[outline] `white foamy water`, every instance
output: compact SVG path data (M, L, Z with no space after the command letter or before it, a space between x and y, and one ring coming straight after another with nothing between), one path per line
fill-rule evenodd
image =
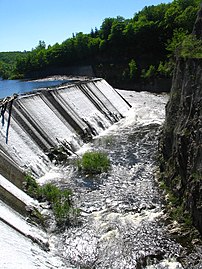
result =
M48 174L55 178L60 172L49 160L46 155L46 151L50 148L60 145L60 142L66 142L70 144L75 151L83 144L81 135L85 135L88 132L94 135L100 133L122 117L130 107L119 96L112 87L102 80L92 82L88 82L83 85L64 86L49 92L36 93L18 97L14 102L11 117L11 121L9 132L8 142L6 145L6 132L8 117L8 112L5 113L5 125L0 127L0 138L2 150L18 165L27 172L33 173L38 177ZM36 227L28 223L29 222L2 202L0 204L0 212L1 218L0 225L1 229L0 254L0 268L10 269L15 268L25 268L29 269L34 268L65 268L60 259L54 255L54 250L53 237L49 239L47 234ZM38 203L32 199L8 181L4 177L0 176L0 185L28 206L38 206ZM47 252L40 248L38 244L32 242L28 237L34 238L43 244L50 243L50 252ZM100 93L103 86L105 94Z
M6 190L12 194L28 206L33 206L37 207L39 202L33 199L21 190L18 188L4 177L1 174L0 176L0 186L1 186Z
M66 268L135 269L137 265L142 269L180 269L184 268L176 260L180 250L180 246L166 236L166 232L160 221L163 212L157 187L154 182L153 175L154 161L150 156L155 150L155 136L159 126L163 123L165 115L164 108L168 98L166 95L157 95L144 92L139 93L124 91L118 91L134 106L129 110L124 105L122 99L115 109L117 99L113 102L113 92L110 91L111 98L108 107L116 114L119 106L122 115L127 116L112 126L109 119L104 117L103 124L109 128L105 131L100 125L96 125L100 119L99 109L95 110L95 104L90 105L86 99L87 107L82 107L81 100L74 95L71 88L69 94L65 90L54 94L55 98L64 99L69 98L68 105L74 108L74 115L80 120L76 121L80 127L86 124L80 121L82 115L87 120L92 123L98 134L92 143L86 144L79 149L79 154L90 149L105 149L109 154L112 164L112 168L108 175L92 179L85 175L78 175L74 169L68 168L64 169L53 167L43 174L39 181L43 183L50 180L56 179L58 183L73 188L75 203L82 210L81 215L83 223L78 227L71 227L61 234L52 236L48 239L51 250L47 253L42 250L28 239L2 224L3 238L0 245L3 251L0 255L0 262L5 269L22 268L61 268ZM102 94L97 90L94 99L102 100ZM91 94L91 83L86 90ZM84 94L75 88L81 98ZM97 102L96 106L103 106L103 102ZM63 110L68 108L64 101ZM9 258L13 255L20 260ZM27 232L34 233L30 227ZM81 107L82 113L80 114L78 107ZM4 215L7 209L3 208ZM68 262L73 263L71 267ZM92 87L100 83L97 82ZM13 237L13 241L8 239ZM61 262L65 260L65 265Z
M162 124L164 122L165 118L165 106L168 100L168 96L167 94L163 94L159 95L146 92L135 92L131 91L119 90L119 93L124 96L125 99L132 105L132 109L127 113L127 116L124 123L126 126L132 124L136 123L137 124L142 124L144 125L152 123Z
M165 260L155 265L150 265L145 267L147 268L144 269L183 269L182 265L179 263L171 259L167 259L169 260Z
M34 238L44 244L48 243L48 236L42 231L29 223L27 223L26 219L14 211L2 202L0 200L0 216L8 224L6 224L0 220L0 229L1 233L0 248L0 269L38 269L63 268L63 264L61 260L56 257L51 251L49 252L43 250L37 243L33 243L28 237ZM12 227L16 227L16 230L12 228Z
M9 130L8 143L5 143L8 117L8 112L5 113L5 124L0 129L0 138L2 150L12 158L14 162L27 172L34 173L36 177L42 176L47 173L51 166L50 162L46 155L51 149L65 144L69 147L70 151L74 152L82 146L84 141L90 137L100 134L104 130L123 117L129 109L128 105L106 81L99 79L97 80L87 81L77 84L67 85L50 90L43 90L39 92L20 96L14 100L11 117L11 122Z

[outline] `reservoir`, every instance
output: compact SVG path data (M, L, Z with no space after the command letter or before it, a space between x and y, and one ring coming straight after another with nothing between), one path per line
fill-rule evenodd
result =
M55 76L57 77L52 77L48 79L42 80L44 79L38 80L31 80L27 81L23 80L2 80L0 77L0 99L6 97L6 96L10 96L14 94L20 94L33 91L34 90L36 90L40 88L55 86L65 82L66 82L70 81L66 78L64 77Z

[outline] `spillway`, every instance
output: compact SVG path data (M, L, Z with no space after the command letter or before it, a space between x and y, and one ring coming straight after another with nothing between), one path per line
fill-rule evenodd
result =
M49 90L42 90L35 93L19 96L13 101L9 132L7 132L9 119L9 104L3 116L5 123L1 129L0 168L0 175L4 172L5 176L0 176L0 185L25 205L39 207L38 203L20 191L16 186L21 187L20 179L25 171L30 171L42 180L47 178L54 170L56 176L53 181L61 188L69 188L74 192L73 199L74 205L82 211L78 223L55 233L45 233L36 227L27 222L26 216L21 215L0 201L0 211L1 215L0 268L10 269L14 268L43 269L57 268L78 269L83 268L112 269L195 269L202 268L201 248L197 247L192 249L182 245L174 240L169 230L175 230L175 226L167 226L162 196L154 177L154 172L156 168L155 154L158 143L158 134L164 119L164 110L168 96L143 93L116 91L103 80L98 79L72 85L67 85ZM54 163L49 160L47 152L53 148L61 146L68 148L72 153L78 149L77 154L86 150L99 150L107 153L111 162L111 168L108 172L93 176L82 174L70 164L50 170ZM38 244L33 243L30 238L41 242L42 249ZM8 177L11 181L16 177L14 184L8 182ZM133 105L131 109L127 102L124 97ZM49 250L43 249L47 245Z
M7 110L3 111L2 118L3 125L0 131L1 151L23 170L31 173L38 177L43 175L50 169L51 163L47 155L51 149L62 146L74 153L86 141L97 135L125 116L130 107L128 103L103 79L95 79L81 82L70 85L65 85L49 89L45 89L27 94L18 96L12 102L12 108L8 106ZM9 113L12 115L9 120ZM8 133L8 124L10 125Z
M42 210L38 202L30 197L22 191L23 185L24 175L28 173L37 178L42 176L55 166L55 162L50 158L50 154L54 149L61 148L67 155L72 154L80 148L86 141L90 141L93 137L97 135L125 116L128 111L130 106L125 99L103 79L95 79L87 81L82 81L72 84L65 84L51 88L46 88L21 95L8 97L0 101L1 116L0 141L0 200L0 213L1 211L0 222L1 230L3 233L1 240L0 268L48 268L62 268L63 266L61 259L55 258L53 251L47 252L51 242L48 235L35 226L29 223L27 218L28 214L26 210L34 208L38 210ZM15 259L11 259L10 249L13 248L12 255Z

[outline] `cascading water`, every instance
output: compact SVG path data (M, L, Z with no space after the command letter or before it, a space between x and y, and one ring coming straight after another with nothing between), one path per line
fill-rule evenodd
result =
M101 79L94 80L70 85L64 85L51 90L45 89L35 93L19 96L13 101L10 127L8 138L7 135L7 124L9 121L9 109L2 112L5 123L0 132L1 149L16 162L20 167L33 173L38 177L47 172L51 165L45 153L48 153L50 149L62 145L68 145L69 149L74 152L79 149L83 142L91 137L100 133L104 130L123 117L129 109L129 105L123 100L111 86ZM4 143L7 139L9 143Z
M29 223L27 223L25 218L18 214L2 202L0 200L0 210L1 220L4 219L4 222L0 221L1 238L0 243L0 269L24 269L22 268L30 269L48 269L65 268L63 262L57 257L53 255L53 250L50 252L48 252L42 248L37 244L32 242L35 241L40 240L40 242L44 243L48 242L48 238L46 234Z
M75 203L81 210L81 226L69 228L59 236L56 246L60 257L72 264L71 268L128 269L167 269L200 268L200 262L195 266L193 261L189 262L189 267L183 267L178 258L184 250L183 247L170 238L165 224L163 220L164 215L162 201L158 186L154 179L155 161L155 153L157 149L157 135L164 118L164 108L168 96L158 96L146 93L129 93L128 99L133 102L133 108L127 117L93 140L90 144L86 145L79 151L92 150L98 150L107 152L112 163L112 167L109 173L98 176L81 175L74 168L69 167L63 172L61 179L57 178L56 184L73 189Z
M28 166L33 172L39 176L38 181L42 182L50 179L62 188L72 188L74 195L73 199L75 206L81 209L81 215L78 224L65 230L61 233L49 234L48 239L50 246L50 250L47 254L36 245L21 235L0 223L4 238L1 242L0 263L4 269L17 268L43 268L112 269L180 269L184 268L199 269L202 263L199 259L200 254L194 253L199 261L189 259L189 267L183 267L178 258L185 249L170 237L163 219L164 215L162 202L158 187L154 177L155 163L155 154L157 147L157 135L164 118L164 108L167 101L167 96L142 93L119 91L134 107L129 111L125 101L118 95L102 79L87 84L51 91L49 96L44 92L20 98L14 106L14 115L9 136L9 144L2 148L18 163L23 167ZM111 171L94 177L79 173L73 165L53 168L50 172L50 162L44 153L44 149L55 145L61 140L74 141L73 146L79 155L88 150L99 150L107 152L111 161ZM89 143L84 145L80 137L85 134L98 135ZM18 260L11 260L12 255L19 256ZM4 130L1 130L1 139L5 139ZM50 128L50 121L54 122L55 129ZM33 229L28 228L30 235L34 234ZM3 204L3 212L7 212ZM112 124L118 120L120 120L117 124ZM26 227L21 230L27 231ZM28 112L30 117L26 117Z

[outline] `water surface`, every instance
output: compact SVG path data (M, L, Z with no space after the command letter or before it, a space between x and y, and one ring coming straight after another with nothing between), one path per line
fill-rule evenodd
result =
M0 99L5 97L10 96L14 94L20 94L28 92L39 89L40 88L56 86L60 84L68 81L67 79L65 80L61 79L57 79L51 78L53 79L41 80L24 81L22 80L4 80L0 79Z

